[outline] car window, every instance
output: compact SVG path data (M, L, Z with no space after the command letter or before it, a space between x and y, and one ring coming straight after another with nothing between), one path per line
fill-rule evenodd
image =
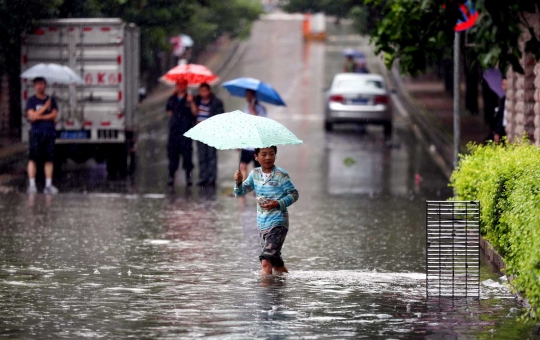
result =
M384 89L384 85L381 80L369 79L337 79L334 83L334 89L351 89L351 90L355 89L359 90L360 89Z

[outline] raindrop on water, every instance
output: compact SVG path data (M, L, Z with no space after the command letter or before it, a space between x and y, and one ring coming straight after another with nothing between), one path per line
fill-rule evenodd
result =
M93 273L94 274L100 274L99 270L97 269L95 269Z
M131 274L131 272L129 268L127 273L129 277Z
M411 311L411 304L410 303L406 305L406 309L408 313L409 312Z

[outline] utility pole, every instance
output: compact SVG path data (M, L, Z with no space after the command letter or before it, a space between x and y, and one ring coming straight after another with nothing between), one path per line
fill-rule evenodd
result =
M453 76L454 87L453 92L454 98L454 155L453 162L454 168L457 168L459 159L460 139L460 79L459 75L460 67L460 32L455 32L454 41L454 78Z

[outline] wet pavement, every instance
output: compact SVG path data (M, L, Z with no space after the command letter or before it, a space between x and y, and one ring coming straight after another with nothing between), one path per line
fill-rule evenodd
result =
M167 194L166 130L164 120L157 120L140 134L138 171L128 180L107 181L105 166L90 163L80 166L68 163L58 183L63 194L56 196L25 196L23 168L10 172L3 186L5 194L0 195L0 337L52 339L104 338L109 339L141 338L152 339L180 338L277 339L285 338L450 339L532 339L534 326L516 321L523 310L489 266L482 264L481 301L426 300L425 292L425 265L424 200L449 198L448 182L421 145L416 142L404 118L395 116L396 131L391 146L384 145L382 128L346 126L326 134L323 129L323 89L342 65L341 49L358 46L371 56L366 40L350 34L350 27L331 27L329 44L301 42L301 21L269 20L256 23L247 52L226 78L249 75L273 83L289 106L285 108L268 107L270 117L281 121L305 141L303 145L279 147L277 165L287 169L300 193L300 200L290 208L291 226L283 251L290 275L262 280L258 273L259 246L254 197L239 199L230 197L239 155L237 151L219 152L219 178L217 190L186 189L179 173L176 194ZM228 111L244 108L243 101L220 92ZM375 70L379 67L372 57L369 66Z

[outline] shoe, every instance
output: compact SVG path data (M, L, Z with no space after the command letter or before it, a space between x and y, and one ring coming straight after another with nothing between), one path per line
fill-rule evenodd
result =
M51 185L52 186L45 187L43 192L45 193L43 194L48 194L53 195L58 194L59 190L55 187Z
M197 186L202 187L203 187L207 186L207 182L205 181L199 181L198 183L197 181Z
M37 192L37 187L35 186L29 186L27 190L27 194L36 194Z
M168 187L172 188L170 187L174 187L174 179L173 177L169 177L168 180L169 181L167 183Z

